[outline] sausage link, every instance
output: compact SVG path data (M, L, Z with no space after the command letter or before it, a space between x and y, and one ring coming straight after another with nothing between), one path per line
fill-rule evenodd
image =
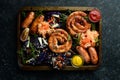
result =
M97 64L98 60L98 56L96 51L94 47L89 47L88 51L89 51L91 59L91 61L93 64Z
M32 22L34 18L34 12L30 12L23 22L22 25L23 28L27 28Z
M37 33L38 29L37 31L38 27L38 24L44 21L44 16L43 15L39 15L33 22L30 29L32 34L33 34Z
M88 53L83 47L79 46L77 46L76 49L78 52L84 59L86 63L90 63L90 57Z

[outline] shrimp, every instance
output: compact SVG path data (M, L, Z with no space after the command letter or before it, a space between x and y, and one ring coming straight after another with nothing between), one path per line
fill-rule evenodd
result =
M72 13L68 16L66 23L68 25L66 25L68 30L71 35L75 35L79 33L86 32L86 30L90 28L91 26L83 17L87 16L87 14L81 11L76 11Z
M48 43L49 47L51 50L52 51L56 53L63 53L69 51L72 46L72 39L70 40L68 40L68 34L65 30L61 29L56 29L56 31L50 35L49 40L48 38Z

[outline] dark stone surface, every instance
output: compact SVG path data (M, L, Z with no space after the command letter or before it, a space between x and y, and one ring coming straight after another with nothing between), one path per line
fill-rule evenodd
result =
M63 80L120 80L120 39L120 14L120 5L119 0L75 0L31 0L3 0L1 1L0 2L0 37L1 35L0 42L0 80L39 80ZM18 10L25 6L90 6L97 7L101 10L102 14L102 58L102 63L100 67L95 71L63 71L65 72L54 71L50 72L46 71L37 71L33 72L21 71L18 66L17 64L16 51L16 43L17 39L16 35L17 31L17 18Z

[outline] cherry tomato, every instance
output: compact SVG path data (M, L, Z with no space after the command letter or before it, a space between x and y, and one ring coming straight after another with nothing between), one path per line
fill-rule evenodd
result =
M98 9L94 9L90 11L89 15L89 19L90 21L96 23L94 22L99 22L101 18L101 14L99 10Z

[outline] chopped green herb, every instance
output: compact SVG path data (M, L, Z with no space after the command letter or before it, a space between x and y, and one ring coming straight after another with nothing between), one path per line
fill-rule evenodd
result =
M71 36L69 34L68 36L68 41L70 41L71 40Z
M39 36L36 34L32 34L35 38Z
M100 40L101 39L97 38L95 39L96 45L97 46L99 46L100 42Z
M66 24L66 20L68 16L62 13L61 15L60 13L60 20L61 26L65 29Z
M96 27L95 23L91 23L92 30L96 30Z
M43 15L43 11L41 10L37 10L39 11L35 11L35 17L40 16L38 15Z
M79 32L77 35L77 38L73 37L75 38L73 38L77 44L79 44L81 38L81 34Z
M95 40L95 42L98 42L99 41L98 36Z
M68 16L62 13L61 15L60 13L60 20L61 22L65 22Z
M81 36L80 32L79 34L78 32L78 42L80 42Z
M89 20L88 16L85 16L84 19L88 21L89 21Z
M76 46L77 46L79 45L73 42L72 46L75 50Z
M65 14L68 15L69 15L73 12L72 11L68 9L69 10L66 10Z
M34 44L30 43L31 52L31 56L34 57L35 57L35 53L36 49L33 45Z
M89 22L91 23L91 28L92 30L96 30L96 27L95 23L91 22L88 17L89 16L85 16L84 19L85 19Z
M73 39L73 47L77 47L75 46L79 45L80 39L81 39L81 35L82 34L78 33L76 38L75 36Z

